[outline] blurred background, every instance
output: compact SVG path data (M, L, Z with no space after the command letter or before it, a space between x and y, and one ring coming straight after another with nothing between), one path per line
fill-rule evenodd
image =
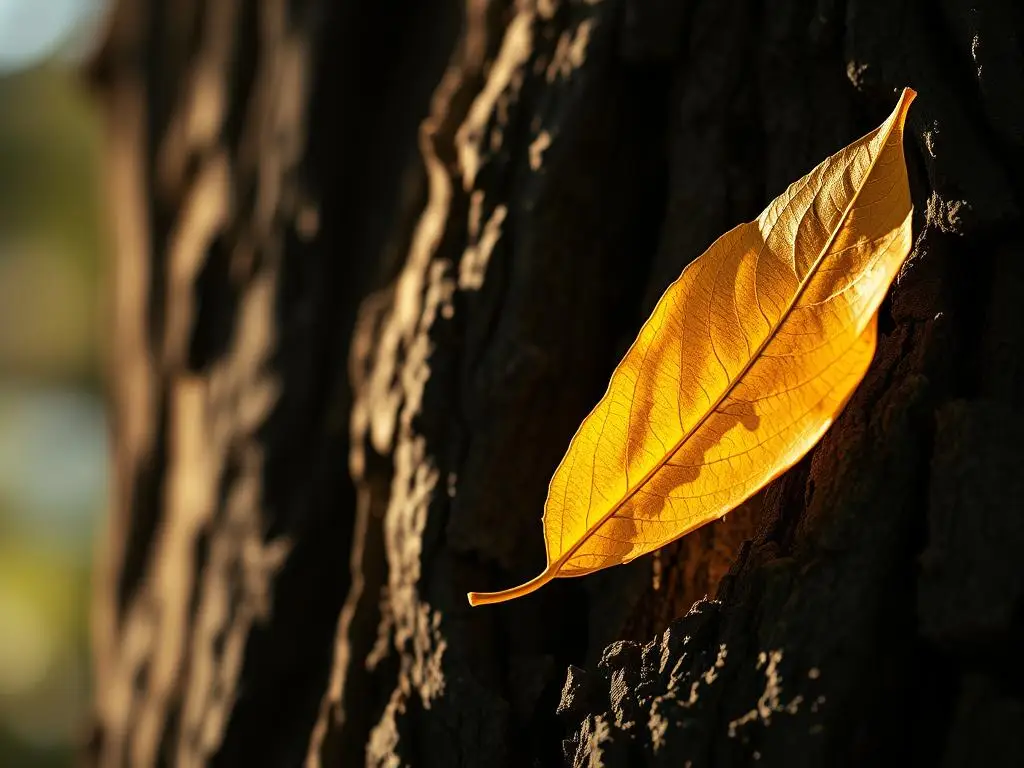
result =
M78 72L102 33L108 0L0 0L0 767L71 765L89 707L88 616L91 558L106 493L108 465L104 391L104 267L107 242L102 197L100 116Z

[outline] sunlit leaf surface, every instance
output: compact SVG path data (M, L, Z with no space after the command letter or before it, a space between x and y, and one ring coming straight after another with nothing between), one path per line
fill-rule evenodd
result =
M874 131L823 162L772 202L756 221L742 224L721 237L668 288L612 377L607 392L583 422L550 483L543 520L548 566L540 576L517 588L495 593L469 593L471 605L498 602L527 594L556 577L578 576L632 560L726 514L804 456L828 429L865 374L875 350L877 310L910 250L912 209L903 149L903 125L915 93L907 88L891 116Z

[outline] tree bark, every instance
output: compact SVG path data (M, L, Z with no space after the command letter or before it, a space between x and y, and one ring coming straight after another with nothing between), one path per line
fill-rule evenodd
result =
M997 766L1024 764L1024 540L1020 394L1024 389L1024 254L1020 209L1024 146L1024 13L1014 1L718 0L343 0L121 0L92 76L109 112L110 174L117 235L113 385L116 472L112 515L95 593L96 719L88 755L95 765L660 766L932 764ZM909 116L906 147L915 209L913 253L882 309L877 357L854 397L811 455L739 510L649 557L581 579L559 580L523 601L472 610L464 593L518 584L544 566L539 521L550 473L663 289L722 232L747 219L822 159L880 123L905 85L920 92Z

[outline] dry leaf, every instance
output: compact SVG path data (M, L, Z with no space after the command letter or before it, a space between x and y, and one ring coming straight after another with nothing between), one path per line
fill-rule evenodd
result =
M501 592L468 594L471 605L499 602L528 594L554 578L584 575L646 554L727 513L802 458L826 432L865 374L875 350L877 310L910 249L912 208L902 144L904 120L916 92L906 88L891 116L877 129L823 162L769 205L756 221L740 225L721 237L670 286L611 378L608 390L577 431L550 484L543 520L548 565L543 573L526 584Z

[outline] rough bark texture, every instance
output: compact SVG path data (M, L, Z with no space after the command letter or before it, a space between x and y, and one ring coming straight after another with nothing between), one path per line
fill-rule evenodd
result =
M116 226L115 503L96 603L97 717L89 754L95 765L650 766L929 764L998 766L1024 764L1024 485L1020 468L1024 358L1024 239L1020 211L1024 162L1024 12L1014 0L697 0L259 0L122 0L94 75L108 104ZM794 178L880 122L905 84L919 90L906 131L917 235L913 255L883 309L877 359L853 399L813 454L737 512L648 558L582 579L558 581L523 601L471 610L464 592L512 585L543 566L539 521L548 478L662 289L723 231L754 216Z

